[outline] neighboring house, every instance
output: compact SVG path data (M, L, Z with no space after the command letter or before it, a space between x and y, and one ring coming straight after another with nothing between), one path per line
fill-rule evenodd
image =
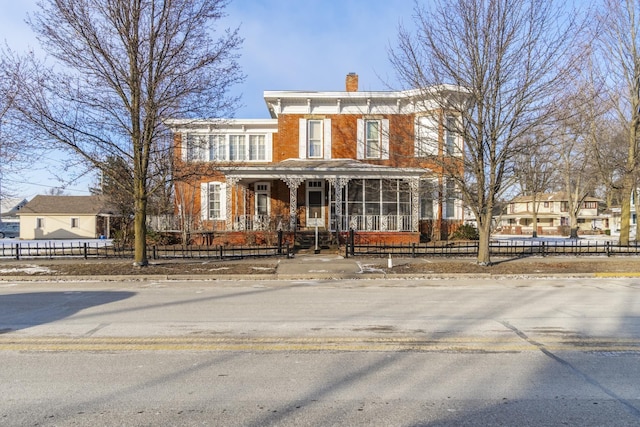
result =
M0 220L9 222L14 221L19 221L17 214L20 209L27 203L27 199L13 198L0 198Z
M548 194L541 194L535 197L535 205L533 196L519 196L508 203L507 212L500 217L499 225L503 234L533 234L533 217L534 207L537 206L537 229L538 235L559 235L566 234L570 226L569 207L569 200L565 193L560 192ZM579 232L587 233L609 229L609 218L599 214L600 204L604 201L588 196L582 203L577 216Z
M99 196L54 196L38 195L25 205L18 214L20 218L20 239L62 239L111 237L111 219L116 212Z
M443 160L461 166L462 138L452 130L457 117L443 113L435 99L423 99L423 92L409 91L358 92L358 76L351 72L346 79L346 90L338 92L266 91L263 96L272 119L187 120L173 119L166 122L174 133L176 164L176 208L179 215L192 221L194 229L223 231L270 230L311 230L317 227L334 232L357 231L359 236L368 235L368 241L417 242L426 229L435 234L463 221L464 213L453 182L444 178L439 166ZM454 87L445 87L449 94L460 95Z
M19 237L19 219L17 214L22 207L27 203L27 199L11 198L2 198L0 201L0 238L11 237Z

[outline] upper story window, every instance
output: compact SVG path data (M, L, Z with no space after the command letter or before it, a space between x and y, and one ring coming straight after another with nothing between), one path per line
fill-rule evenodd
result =
M436 156L438 153L438 122L437 117L429 115L427 116L423 116L417 117L415 124L415 133L414 153L415 157L421 157Z
M458 148L458 138L459 134L458 129L458 120L454 117L450 116L446 118L445 129L445 153L450 156L457 155L459 151Z
M331 159L331 120L325 118L319 119L313 118L309 119L301 118L299 124L299 158L318 159Z
M380 122L377 120L367 120L365 123L365 158L380 158L381 152L381 141Z
M323 146L322 141L323 143L322 120L308 120L307 147L308 158L323 158L322 147Z
M249 135L249 160L255 161L258 160L266 160L266 154L265 135Z
M597 209L597 202L595 201L586 201L584 202L583 203L583 208L586 209Z
M357 159L389 159L389 119L366 119L359 119L357 123Z
M238 162L253 161L258 162L271 161L271 134L212 134L206 135L186 134L182 136L184 141L183 150L183 160L188 161L227 161Z

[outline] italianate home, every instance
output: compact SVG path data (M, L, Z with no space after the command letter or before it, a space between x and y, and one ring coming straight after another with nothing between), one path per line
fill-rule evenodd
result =
M292 91L265 91L264 97L271 119L243 119L209 120L174 119L166 121L174 133L177 214L189 221L194 230L226 231L230 235L255 230L301 231L318 228L339 234L350 230L370 242L410 243L419 241L421 234L438 239L445 236L451 226L463 220L463 209L453 182L444 177L443 164L461 164L463 139L453 130L456 116L443 111L436 99L425 99L424 91L358 91L358 76L351 72L346 78L346 90L330 92ZM449 87L450 94L459 93Z

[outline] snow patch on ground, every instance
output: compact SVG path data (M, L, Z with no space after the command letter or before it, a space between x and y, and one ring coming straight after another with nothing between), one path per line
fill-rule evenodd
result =
M56 270L51 270L50 268L34 265L23 265L25 266L14 267L12 268L0 269L0 273L14 273L23 272L27 274L34 274L43 273L45 274L54 272Z

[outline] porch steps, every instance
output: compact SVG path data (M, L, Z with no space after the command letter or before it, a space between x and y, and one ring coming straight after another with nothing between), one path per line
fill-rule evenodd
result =
M315 248L315 231L305 231L297 231L295 240L297 248L302 249L311 249ZM332 242L332 233L329 231L323 231L318 231L318 245L320 249L330 249Z

